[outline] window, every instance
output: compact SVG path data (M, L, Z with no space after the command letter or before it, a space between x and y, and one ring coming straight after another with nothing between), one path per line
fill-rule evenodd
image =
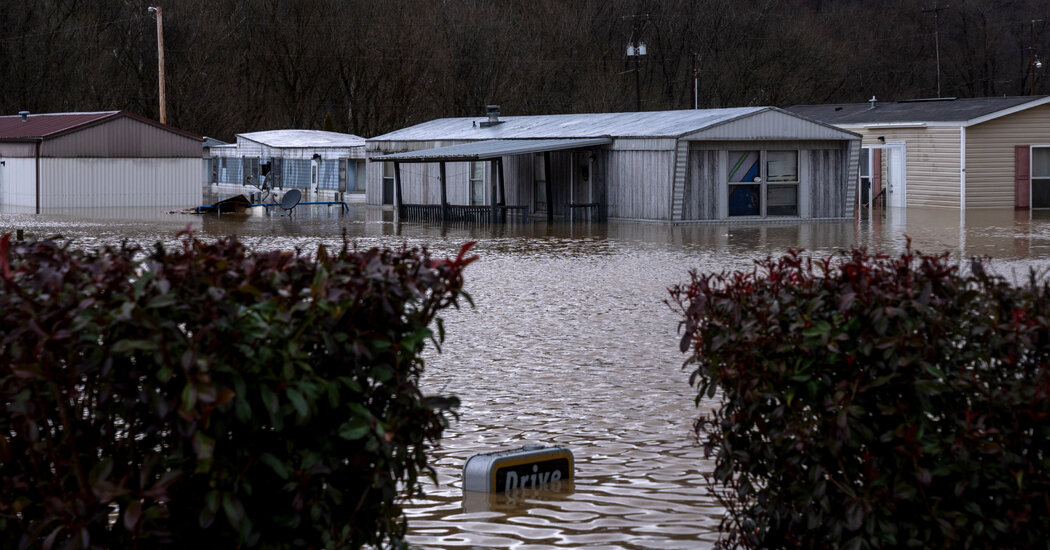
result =
M729 194L729 216L756 216L761 215L761 179L760 174L759 151L729 151Z
M767 151L766 156L767 187L766 192L766 216L798 216L798 188L799 184L798 167L798 151Z
M470 194L470 205L484 205L484 162L470 162L470 168L469 186Z
M860 166L859 171L861 195L861 203L865 205L869 204L872 191L872 149L868 147L864 147L861 151L860 158Z
M1031 152L1031 208L1050 208L1050 147L1032 147Z
M543 154L535 154L534 157L534 212L545 212L547 208L546 185L545 162L545 158Z
M728 215L732 217L741 216L798 216L799 160L798 151L728 151Z
M353 161L354 173L355 175L353 192L360 193L366 193L366 184L367 180L366 178L365 163L362 161Z
M338 163L338 174L339 190L344 192L355 193L365 193L365 179L363 167L363 163L352 159L340 159Z

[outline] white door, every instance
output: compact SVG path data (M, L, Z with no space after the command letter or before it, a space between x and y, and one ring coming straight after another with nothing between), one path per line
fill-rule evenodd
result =
M887 199L886 204L891 207L906 207L905 148L904 143L885 146L886 158L886 171L887 179L885 187L886 187Z

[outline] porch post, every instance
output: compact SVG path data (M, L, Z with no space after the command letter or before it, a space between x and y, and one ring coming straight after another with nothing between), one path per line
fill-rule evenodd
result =
M547 222L553 222L553 206L554 204L552 191L551 154L548 150L544 154L545 187L547 208L546 209L546 214Z
M496 159L497 167L497 176L499 192L499 206L506 206L505 186L504 167L502 160L502 157ZM506 221L506 209L502 209L499 214L501 221Z
M494 174L494 169L498 168L499 159L495 159L490 162L498 163L496 164L491 164L489 172L490 180L490 202L491 212L490 223L496 223L498 214L497 206L498 202L497 197L497 184L498 174Z
M595 193L594 191L595 185L594 154L590 151L586 151L587 157L588 193L588 203L592 205L589 207L591 211L591 221L598 221L598 206L593 206L595 203L594 197Z
M440 164L440 181L441 203L442 210L441 211L441 217L442 221L446 221L448 218L448 204L447 197L446 174L446 164L443 160Z
M399 220L403 215L403 203L402 188L400 168L400 163L395 161L394 164L395 190L395 196L396 208Z

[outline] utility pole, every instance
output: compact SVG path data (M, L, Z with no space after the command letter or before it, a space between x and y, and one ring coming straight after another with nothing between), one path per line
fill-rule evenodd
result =
M695 53L693 53L692 58L692 70L694 94L694 110L699 110L698 103L699 73L698 55Z
M648 14L636 14L632 16L624 16L624 19L632 19L632 30L630 42L627 48L627 55L634 58L635 85L636 91L636 111L641 111L640 92L640 58L646 54L646 47L645 43L640 41L640 37L643 29L643 23L648 21Z
M939 44L939 12L948 9L951 5L940 7L939 8L937 0L935 0L933 8L929 9L923 9L921 13L933 13L935 24L935 44L936 66L937 92L937 97L941 98L941 80L940 67Z
M166 102L165 93L164 50L162 13L161 6L149 6L148 11L155 14L156 18L156 24L158 55L158 76L159 98L159 120L162 124L166 124Z

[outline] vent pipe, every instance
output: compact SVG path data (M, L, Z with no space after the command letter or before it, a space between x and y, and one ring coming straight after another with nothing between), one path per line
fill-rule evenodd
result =
M870 104L869 110L874 109L877 107L877 101L875 96L873 95L869 101L869 106Z
M22 122L27 122L30 112L28 111L23 110L18 113L21 117Z
M486 121L481 122L480 127L484 128L494 126L505 122L498 119L500 114L499 105L487 105L486 110L488 118Z

